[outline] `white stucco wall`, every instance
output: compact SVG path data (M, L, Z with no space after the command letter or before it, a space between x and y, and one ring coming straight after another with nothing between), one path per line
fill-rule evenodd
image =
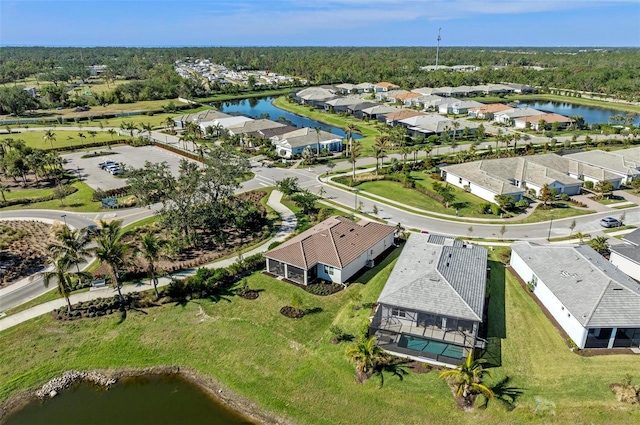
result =
M622 256L614 251L611 251L610 262L616 266L620 270L632 278L637 280L640 279L640 264L632 261L627 258Z
M394 238L394 234L390 233L387 237L382 240L375 245L368 251L364 252L357 258L344 267L341 274L342 284L359 271L366 266L367 261L371 259L373 260L388 248L393 245Z
M587 335L587 330L578 321L563 305L553 293L539 278L536 287L533 293L537 297L563 329L576 344L580 348L584 348ZM528 282L532 281L534 274L525 261L513 250L510 263L513 270L520 276L523 281Z
M493 192L470 181L463 178L460 184L460 177L447 171L447 173L445 181L450 184L465 190L465 186L469 184L469 192L478 197L489 202L497 204L495 200L496 193ZM522 198L520 194L510 194L516 201Z

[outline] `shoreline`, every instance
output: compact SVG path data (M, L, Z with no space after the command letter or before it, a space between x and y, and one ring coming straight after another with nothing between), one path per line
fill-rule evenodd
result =
M259 424L288 425L295 425L292 421L278 416L259 407L251 400L237 394L210 376L204 375L191 368L175 366L152 366L154 367L134 368L93 369L80 372L65 388L75 383L85 380L92 381L82 376L89 375L102 375L108 379L117 381L124 378L152 375L178 375L201 388L213 399L219 402L229 409ZM23 391L8 398L0 403L0 422L11 414L20 409L33 400L41 398L37 395L54 380L60 380L68 371L54 377L38 387ZM108 388L110 384L103 387Z

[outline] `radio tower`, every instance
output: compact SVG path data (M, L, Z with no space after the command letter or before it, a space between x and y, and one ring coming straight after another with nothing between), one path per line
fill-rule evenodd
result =
M438 67L439 51L439 47L441 39L440 32L441 32L441 28L439 28L437 40L437 44L436 59L435 68L437 71Z

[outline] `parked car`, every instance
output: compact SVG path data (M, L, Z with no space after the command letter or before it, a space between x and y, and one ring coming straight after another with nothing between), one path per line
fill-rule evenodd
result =
M104 169L109 166L116 164L118 164L117 162L109 159L107 159L107 160L103 162L98 164L98 165L100 169Z
M602 227L609 228L622 226L622 222L618 219L613 217L604 217L599 223Z

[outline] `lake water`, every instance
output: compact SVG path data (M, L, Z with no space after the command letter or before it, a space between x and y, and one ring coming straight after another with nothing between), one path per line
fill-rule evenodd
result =
M557 113L564 116L582 116L588 124L601 123L609 123L609 117L615 115L620 115L625 116L627 112L613 109L607 109L598 107L579 105L566 102L536 101L525 101L519 102L518 107L529 107L547 112ZM640 116L635 116L634 125L640 125Z
M177 375L154 375L145 377L123 378L106 391L86 382L79 383L69 389L63 390L58 396L44 401L34 400L25 407L6 418L6 425L20 424L75 425L113 425L126 424L149 425L200 424L227 425L254 424L250 420L231 410L213 398L201 388Z
M224 113L235 113L244 115L253 118L258 118L267 114L269 120L278 121L284 119L283 123L293 125L300 128L307 127L311 128L320 127L322 130L327 131L342 137L346 137L345 132L340 128L328 125L309 118L298 115L282 109L278 108L272 104L273 97L267 97L263 98L252 98L234 101L223 102L215 106ZM352 138L359 139L363 137L358 134L354 134Z

